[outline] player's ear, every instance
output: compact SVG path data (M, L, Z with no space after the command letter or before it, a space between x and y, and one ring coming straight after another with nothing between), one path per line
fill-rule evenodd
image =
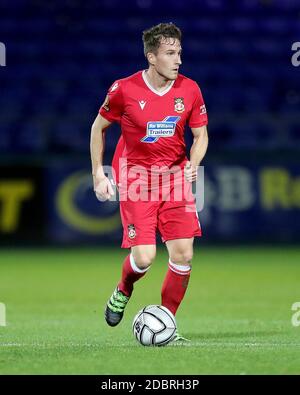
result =
M155 65L156 59L155 55L153 54L155 53L149 52L147 54L147 58L149 65Z

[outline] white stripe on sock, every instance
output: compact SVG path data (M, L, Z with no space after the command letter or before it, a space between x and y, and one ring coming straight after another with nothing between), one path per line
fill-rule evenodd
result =
M134 272L141 273L143 273L147 271L150 267L149 265L148 267L144 269L140 269L136 264L134 259L132 253L130 253L130 260L131 268L132 268Z
M180 265L173 263L170 259L169 261L169 268L174 272L178 274L184 275L188 274L191 270L191 266L189 265Z

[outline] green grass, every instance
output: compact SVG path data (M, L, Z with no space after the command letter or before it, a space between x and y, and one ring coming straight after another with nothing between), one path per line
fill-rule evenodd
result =
M300 327L291 326L292 304L300 299L300 249L292 248L196 248L191 281L185 298L177 314L177 322L181 333L192 340L187 346L170 346L159 348L146 348L138 345L131 332L132 317L143 305L160 303L160 289L167 266L167 253L160 249L154 263L147 275L136 284L134 294L128 305L123 321L118 327L111 328L106 325L103 318L104 306L115 286L120 274L121 262L126 253L120 249L36 250L1 250L0 255L0 302L6 303L7 315L7 327L0 327L0 373L5 374L300 374Z

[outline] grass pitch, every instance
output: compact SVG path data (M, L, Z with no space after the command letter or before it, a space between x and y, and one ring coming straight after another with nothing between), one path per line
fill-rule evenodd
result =
M292 304L300 300L300 248L220 248L196 247L190 284L185 298L176 316L180 333L191 339L191 343L184 346L169 346L158 348L146 348L139 345L134 338L131 331L132 320L137 311L146 304L160 304L160 289L167 267L168 258L165 250L159 250L156 259L147 275L136 284L134 294L129 303L122 323L114 328L107 327L103 317L104 307L120 276L121 263L127 252L116 248L66 250L58 249L33 250L27 249L0 251L0 302L5 303L7 326L0 327L0 374L236 374L300 374L300 326L292 327L291 318L294 313L291 309Z

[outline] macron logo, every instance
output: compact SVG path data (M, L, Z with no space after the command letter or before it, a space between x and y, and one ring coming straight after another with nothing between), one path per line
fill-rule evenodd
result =
M140 101L139 100L139 104L142 110L144 109L146 102L147 101L142 101L144 100Z
M118 83L115 83L111 88L111 92L112 92L118 88Z

